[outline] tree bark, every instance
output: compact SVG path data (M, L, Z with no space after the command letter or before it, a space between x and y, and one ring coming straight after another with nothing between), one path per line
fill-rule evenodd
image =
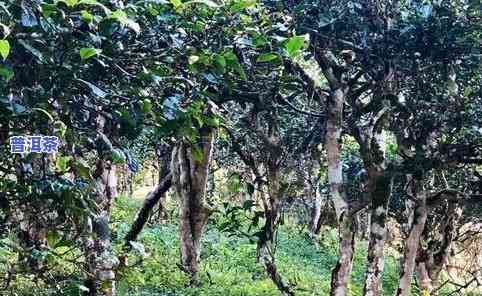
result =
M352 265L355 243L355 226L353 217L348 208L343 183L343 177L341 147L342 138L343 108L345 96L345 91L341 88L335 88L328 100L325 144L326 148L328 167L328 179L330 195L333 202L337 218L340 238L338 262L332 272L330 296L343 296L348 294L348 286L352 269Z
M330 295L339 296L347 295L348 291L348 286L352 269L353 259L355 248L355 241L356 227L352 215L345 211L342 215L339 224L339 235L340 239L339 246L339 254L338 261L332 272L331 287L331 291Z
M311 216L310 227L310 236L311 238L315 238L318 233L319 235L320 228L321 212L322 202L322 198L318 188L314 188L314 194L312 210Z
M391 192L391 178L385 174L384 170L376 167L372 167L368 169L368 188L371 198L371 206L370 237L367 258L367 268L364 289L364 296L378 296L383 294L382 281L382 275L384 267L384 246L387 234L386 224L389 199Z
M452 243L455 237L456 233L456 229L457 223L462 213L462 211L457 201L448 201L447 209L446 214L444 218L442 223L442 227L441 231L442 237L440 246L437 252L433 256L433 263L430 267L429 272L430 277L434 286L438 286L438 282L440 274L443 269L447 263L452 249Z
M215 135L215 131L210 128L204 128L200 130L201 138L199 142L194 144L181 140L174 149L172 153L171 169L173 176L173 183L175 191L180 201L180 245L181 261L180 268L191 276L191 284L198 284L198 276L200 259L201 241L204 227L210 215L210 211L205 204L205 195L208 175ZM195 156L194 149L200 149L203 157Z
M415 262L421 237L425 226L428 214L427 203L426 205L427 194L422 188L421 192L417 187L418 184L414 184L415 190L412 190L415 194L416 199L414 208L412 209L413 213L413 218L409 232L409 234L406 241L404 255L401 268L399 285L396 296L410 296L411 284L415 266Z
M451 200L447 202L447 209L444 217L441 217L441 223L440 232L441 238L434 238L439 242L430 244L437 247L435 248L420 249L417 255L417 272L418 282L421 290L425 290L430 293L434 288L438 286L438 282L441 272L445 266L451 253L452 245L456 232L455 226L456 226L461 214L461 209L457 201Z
M159 178L159 182L162 183L164 179L167 175L171 173L170 165L171 161L172 149L172 145L167 144L163 143L158 148L156 152L158 159ZM165 211L165 204L167 195L167 191L165 191L160 198L158 202L158 208L156 212L157 214L157 221L162 224L162 220L168 215Z
M171 186L172 182L172 173L167 173L163 180L149 193L145 199L142 207L138 213L135 220L132 225L130 230L125 237L124 242L124 249L128 251L131 249L130 241L135 241L142 230L144 226L148 220L152 210L155 206L165 195Z
M87 218L84 236L84 249L88 274L87 279L87 286L89 289L89 295L94 296L116 296L115 269L119 262L112 249L109 225L110 212L113 200L117 195L117 184L116 165L106 157L106 153L109 147L104 147L109 140L104 134L105 130L113 131L106 128L106 120L100 113L96 118L96 126L98 134L98 141L104 145L99 145L98 152L98 159L96 165L96 169L93 175L97 186L94 192L94 196L97 212ZM108 143L112 147L112 144Z
M419 288L421 291L431 293L433 289L432 280L429 275L429 273L427 269L427 265L425 260L422 260L418 261L419 258L424 256L426 255L419 255L424 253L423 251L419 249L419 254L417 255L416 264L416 270L418 281Z
M88 281L89 295L94 296L112 296L116 295L115 275L114 271L118 263L117 257L113 254L109 226L109 221L111 205L116 193L116 189L115 166L109 161L99 159L97 163L97 167L95 175L98 186L98 190L95 197L97 206L99 211L96 215L88 219L87 226L87 232L85 240L85 247L88 276Z
M258 261L262 263L267 273L283 295L294 296L291 286L283 279L277 268L275 255L276 249L278 229L281 216L281 197L278 158L281 153L278 153L276 144L272 145L267 167L268 191L268 202L265 206L265 215L266 221L263 230L263 232L258 241L257 250L257 255Z

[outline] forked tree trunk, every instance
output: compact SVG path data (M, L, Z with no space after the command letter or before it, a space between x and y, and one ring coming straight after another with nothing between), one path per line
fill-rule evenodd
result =
M262 263L267 273L272 280L283 295L289 296L293 296L294 294L291 287L282 277L277 268L275 255L276 251L278 228L281 217L281 197L280 184L279 167L276 163L277 156L275 156L276 152L272 151L271 154L272 158L267 165L268 191L268 201L265 205L265 216L266 220L263 229L263 235L259 237L257 248L257 260Z
M430 293L439 285L439 280L440 274L448 261L452 247L452 243L456 234L455 226L457 225L457 221L460 217L461 213L461 209L457 201L449 200L447 203L447 209L444 217L441 217L440 237L438 243L432 245L437 246L437 249L420 249L417 255L417 276L419 285L421 290L425 290Z
M367 258L367 268L364 289L364 296L376 296L383 295L382 280L382 275L384 267L384 247L387 234L387 227L386 223L389 200L391 193L391 178L385 174L384 170L376 167L373 167L368 169L368 188L371 198L371 206L370 237Z
M345 94L343 88L335 88L328 100L327 113L326 134L325 143L327 155L328 169L328 179L330 195L333 202L338 223L339 233L339 252L338 261L332 272L330 295L337 296L343 296L348 294L348 286L352 269L353 256L354 252L356 231L353 217L348 208L343 183L342 159L341 150L342 137L343 109Z
M418 184L414 184L414 190L412 190L416 199L414 207L412 208L413 214L413 219L410 224L411 225L405 245L405 249L401 269L399 285L396 296L407 296L411 295L411 286L415 265L415 261L420 243L420 241L426 222L428 214L427 203L426 205L427 194ZM419 183L417 180L413 182Z
M181 140L173 150L172 154L171 169L173 177L173 183L175 191L180 201L180 247L181 261L180 268L191 276L191 283L197 285L200 260L201 242L204 227L208 220L210 211L205 204L205 196L207 179L211 158L215 135L215 131L210 128L204 128L200 130L201 137L199 142L194 144ZM195 154L194 149L200 149L201 153Z

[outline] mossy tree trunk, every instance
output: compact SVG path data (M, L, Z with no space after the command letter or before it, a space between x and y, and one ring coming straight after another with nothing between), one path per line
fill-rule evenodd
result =
M389 200L391 193L391 179L382 168L374 166L368 169L368 188L371 199L371 210L370 235L367 258L367 267L364 290L364 296L377 296L383 294L382 281L382 277L384 266L384 254L383 254L385 242L387 235L387 215Z
M205 127L200 130L200 140L196 143L191 143L185 140L180 140L173 150L171 163L172 179L174 189L180 201L180 247L181 261L180 266L182 270L190 275L192 284L197 284L200 261L201 244L201 240L204 228L208 220L210 212L209 208L205 204L205 197L208 173L210 164L215 136L215 130L211 128ZM200 152L196 154L195 148Z
M382 281L382 277L384 266L384 247L387 234L387 214L392 188L392 177L390 173L386 168L385 141L384 128L386 124L385 117L387 113L387 108L380 108L373 116L367 126L356 130L355 137L360 145L360 150L367 176L366 192L368 193L370 204L370 227L369 242L367 256L367 269L365 276L364 290L363 295L368 296L377 296L383 294Z
M337 296L343 296L348 294L348 286L352 269L353 259L355 244L355 237L356 231L353 216L349 209L344 190L342 157L341 153L343 114L343 108L345 97L345 90L341 87L333 90L331 95L328 100L327 113L326 134L325 143L327 155L328 169L328 179L330 195L333 202L338 222L339 238L339 252L338 261L332 272L330 295Z

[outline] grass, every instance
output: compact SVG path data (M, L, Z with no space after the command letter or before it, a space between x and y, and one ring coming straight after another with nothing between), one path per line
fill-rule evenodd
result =
M178 269L179 253L178 232L176 223L171 221L166 225L151 225L144 229L139 241L143 243L149 255L137 267L126 270L119 277L119 295L212 296L230 296L281 295L256 261L256 246L247 239L229 235L219 230L213 222L209 224L203 238L202 261L200 276L202 285L194 288L187 285L189 279ZM313 295L329 295L331 271L337 260L337 236L335 230L329 230L324 233L318 247L300 228L284 225L280 230L277 260L280 271L285 278L296 285L295 289L296 295L304 296ZM132 221L136 208L140 205L139 201L124 198L118 200L113 216L115 233L119 239L115 245L120 246L123 235L129 228L128 221ZM359 242L355 253L353 274L350 286L350 295L361 295L365 269L366 243ZM398 266L396 258L387 254L384 278L385 295L393 295L398 277Z
M221 225L230 219L220 212L214 215L208 224L204 236L201 256L200 287L190 287L188 278L178 267L179 255L178 227L176 213L176 205L170 205L171 219L164 224L148 224L140 236L139 241L145 249L133 250L128 264L133 266L118 272L118 295L125 296L279 296L279 292L256 261L256 245L247 238L221 231ZM305 231L291 222L281 226L278 239L277 262L279 270L284 278L295 285L295 292L297 296L329 295L331 271L337 260L337 234L335 229L324 230L317 245L309 238ZM48 284L40 280L26 270L17 270L18 274L12 281L8 290L0 291L0 295L37 296L57 295L80 296L84 276L80 271L81 264L73 263L76 258L81 258L80 250L75 248L73 252L61 257L47 256L50 273L53 281ZM121 197L116 200L112 213L111 222L113 245L116 252L120 252L124 237L142 203L142 199ZM351 296L362 296L366 258L366 242L358 240L354 260L352 276L349 287ZM393 295L398 283L398 252L387 246L385 258L385 270L383 275L384 295ZM17 254L0 240L0 276L5 275L10 265L18 261ZM244 227L249 221L244 217L239 220ZM16 240L13 234L4 241L12 242ZM449 290L440 291L440 295L450 295ZM466 296L476 296L481 294L471 293ZM412 295L421 295L414 290ZM55 249L61 253L69 249L64 250Z

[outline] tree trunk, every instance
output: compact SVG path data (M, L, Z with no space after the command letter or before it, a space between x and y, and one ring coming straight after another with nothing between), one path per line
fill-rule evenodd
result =
M96 193L96 204L99 210L98 214L90 218L87 224L87 235L85 239L85 247L88 276L88 281L89 295L94 296L112 296L116 295L115 275L114 270L118 264L118 261L112 250L109 226L109 218L112 201L115 197L117 182L115 174L115 166L109 161L101 159L97 161L97 167L95 175L99 189Z
M171 161L172 151L172 145L162 144L157 150L158 162L159 184L163 183L166 176L171 173L170 165ZM162 193L157 203L158 207L155 212L158 216L153 219L156 221L161 224L163 220L167 215L165 211L165 204L167 196L167 190ZM152 216L155 213L151 211Z
M424 190L420 191L414 190L417 198L413 212L413 219L411 222L411 228L406 241L404 254L401 269L399 285L396 296L410 296L412 278L415 266L415 262L422 233L424 229L428 214L428 211L426 203L427 194Z
M343 116L344 92L341 88L337 88L332 93L332 94L328 100L325 144L326 148L328 172L328 179L330 196L333 202L336 213L337 219L340 220L344 211L348 210L348 205L345 198L345 193L343 187L343 177L341 153L342 133Z
M349 211L343 186L343 179L341 147L342 138L343 109L345 94L344 90L340 88L335 88L328 100L325 144L326 148L328 167L328 179L330 195L333 202L337 218L340 238L338 262L332 272L330 295L337 296L342 296L347 295L349 282L351 273L355 242L355 233L354 220L352 215Z
M276 256L275 258L278 228L281 216L280 210L281 202L279 167L277 163L277 158L281 155L275 152L277 151L271 151L267 167L268 189L268 201L265 205L265 215L266 221L263 230L263 235L259 237L257 248L257 255L258 261L262 263L267 273L283 295L292 296L294 295L290 285L283 279L276 266Z
M210 128L205 128L200 130L201 138L198 144L192 144L181 140L174 149L172 155L171 169L173 176L173 184L177 195L180 201L180 243L181 263L180 268L191 276L191 284L197 284L200 259L201 241L204 227L209 217L210 211L205 204L205 196L207 179L211 158L215 135L215 131ZM195 154L194 149L200 149L202 158Z
M437 252L433 256L433 262L429 269L429 274L432 281L432 286L438 286L438 282L440 273L447 263L452 249L452 243L455 237L456 233L456 229L457 223L461 215L462 211L457 201L448 201L447 209L445 217L443 219L441 233L442 237L440 246Z
M417 263L417 271L418 283L421 290L425 290L430 293L439 285L438 281L442 270L446 265L452 249L452 243L456 234L455 226L457 225L457 221L460 217L462 211L457 201L455 200L447 200L447 206L444 217L440 217L441 224L439 232L441 237L439 238L433 238L435 241L428 244L434 247L425 249L421 248L418 252L416 261ZM426 232L425 236L430 235L430 232ZM430 240L426 236L424 240Z
M375 167L368 168L368 188L371 198L371 209L370 236L367 259L367 268L364 289L364 296L376 296L383 295L382 282L382 275L384 267L384 246L387 234L386 221L389 202L389 198L391 194L391 178L386 175L383 168Z
M135 241L142 230L144 226L148 220L150 214L155 206L165 195L171 186L172 182L172 176L169 172L160 183L149 193L145 199L142 207L138 213L136 218L132 225L130 230L125 237L124 246L125 250L130 250L131 247L130 244L131 241Z
M317 234L319 234L320 226L321 215L322 199L321 195L318 189L319 188L314 188L314 194L312 211L311 215L310 228L310 237L312 238L316 237Z
M417 261L416 263L416 270L418 281L418 283L420 291L425 292L431 293L433 289L432 281L429 275L429 273L427 269L426 261L422 260L423 261ZM419 250L419 254L424 252L420 250ZM418 258L416 260L421 256L417 255Z
M127 181L126 181L128 185L128 193L130 198L134 197L133 196L134 190L134 172L128 168L127 172Z
M332 272L331 285L331 294L329 295L340 296L347 295L349 282L352 269L353 259L355 248L355 237L356 231L355 222L352 215L350 214L342 214L341 220L339 226L339 237L340 237L338 262ZM348 213L348 211L344 212Z

